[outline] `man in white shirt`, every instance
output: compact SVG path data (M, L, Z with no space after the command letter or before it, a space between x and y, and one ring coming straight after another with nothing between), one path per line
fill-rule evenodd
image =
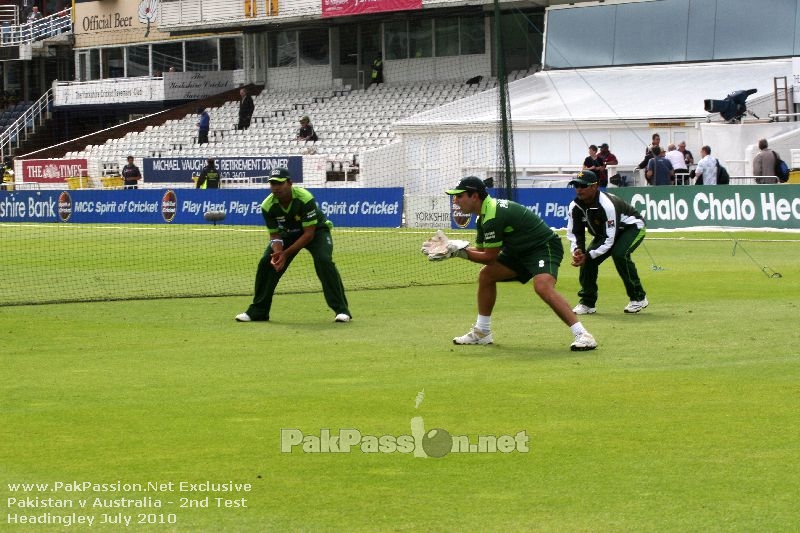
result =
M672 164L673 168L676 172L681 171L686 171L687 167L685 162L684 155L677 149L675 144L669 144L668 149L664 157Z
M717 185L717 160L711 154L711 148L707 145L702 147L700 151L701 159L695 171L696 180L695 184L710 185Z
M678 150L675 144L669 144L668 150L664 156L673 166L674 174L676 184L686 184L686 180L688 177L688 170L683 153Z

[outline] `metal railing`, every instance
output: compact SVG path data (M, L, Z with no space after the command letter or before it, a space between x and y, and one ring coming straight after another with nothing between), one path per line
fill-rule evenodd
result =
M0 133L0 157L4 160L8 157L12 156L14 148L19 148L22 144L31 134L35 133L37 128L43 125L48 113L50 103L52 100L52 90L48 90L45 94L24 111L22 115L6 129Z
M0 5L0 24L17 25L19 24L19 7L15 5Z
M57 13L34 21L16 25L7 25L4 23L0 29L0 46L7 47L26 45L31 43L67 32L72 32L72 11L70 7Z

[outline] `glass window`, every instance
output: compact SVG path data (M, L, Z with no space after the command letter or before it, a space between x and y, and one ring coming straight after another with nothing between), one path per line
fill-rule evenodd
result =
M757 9L752 1L744 0L717 0L714 59L725 59L779 56L792 56L794 51L794 37L798 32L796 16L798 1L759 1Z
M304 66L325 65L329 64L329 44L328 29L303 30L299 32L299 39L300 65Z
M478 54L485 54L485 42L484 17L468 17L466 18L460 18L460 51L461 55Z
M433 53L433 27L432 20L429 19L425 20L413 20L409 21L409 41L411 57L415 58L432 57Z
M592 66L643 64L791 56L797 54L800 43L798 0L791 1L773 0L764 3L763 9L753 9L753 0L661 0L659 1L612 4L548 10L547 16L546 63L547 68L570 68ZM747 13L747 38L743 40L741 32L736 30L742 23L742 13ZM598 28L603 31L576 31L576 28Z
M552 68L572 68L613 64L613 53L614 37L612 31L576 31L576 28L613 28L614 20L615 6L594 6L575 9L559 9L550 11L547 19L546 50L546 65ZM643 31L636 31L636 26L619 29L645 39L648 35Z
M89 67L90 75L89 79L96 80L101 78L100 59L100 49L91 49L90 54Z
M140 45L138 46L129 46L127 49L127 73L128 77L146 76L149 75L149 45Z
M707 31L707 21L714 20L715 16L716 6L713 2L692 2L690 6L687 36L686 55L686 59L692 61L701 60L713 57L715 36L713 32Z
M220 45L221 70L236 70L244 68L243 37L235 37L233 38L220 38Z
M183 47L181 42L171 42L169 43L160 43L152 45L152 51L153 71L169 72L171 67L173 71L183 71Z
M435 40L435 53L437 57L450 56L455 56L459 54L459 25L458 18L442 18L436 19Z
M670 0L666 2L652 2L646 10L641 9L641 5L633 4L621 4L614 10L604 10L609 14L602 14L602 10L596 10L597 14L607 26L615 38L613 53L613 64L618 65L685 61L686 53L686 31L689 9L689 0ZM640 31L630 31L635 27ZM683 27L681 31L676 30Z
M344 25L339 28L339 61L340 65L356 65L358 58L358 26L354 25Z
M185 42L186 63L186 71L209 71L218 70L218 66L217 39L205 39L203 40L194 40Z
M102 48L103 66L103 78L115 78L124 77L125 75L124 69L123 48L114 47L114 48Z
M269 34L269 67L273 68L278 67L297 66L297 35L295 31L284 31Z
M385 53L385 58L389 60L408 59L408 40L407 21L399 21L389 22L384 24Z

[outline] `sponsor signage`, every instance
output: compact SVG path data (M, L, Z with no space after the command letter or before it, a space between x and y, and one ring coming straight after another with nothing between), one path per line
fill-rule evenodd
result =
M169 32L159 32L158 27L161 3L159 0L143 0L113 1L97 0L74 3L74 31L76 48L95 46L99 44L115 44L138 43L149 40L165 41L170 38Z
M635 187L613 188L606 191L628 201L643 214L649 229L673 229L695 227L716 227L800 229L800 186L788 185L750 185L746 186L685 186ZM532 188L518 190L516 201L536 212L549 226L558 229L566 228L569 204L574 198L574 192L571 188L555 189ZM474 215L470 215L468 222L464 226L464 217L454 211L450 228L475 228Z
M322 17L330 17L396 11L422 9L422 0L322 0Z
M566 228L569 203L575 198L574 189L570 188L529 188L527 189L517 189L515 201L527 207L539 215L550 228L561 229ZM451 207L451 217L450 228L457 229L475 228L475 215L463 214L454 202ZM489 194L496 198L496 190L489 188Z
M292 176L293 183L302 183L303 179L302 164L302 156L289 156L275 157L266 156L262 157L221 157L215 159L216 165L222 179L236 180L240 179L244 182L258 178L266 178L274 168L287 168ZM198 175L207 164L207 158L195 157L193 158L143 158L142 172L145 181L149 183L164 183L191 182L193 175Z
M53 82L54 106L72 106L146 102L166 100L195 100L218 94L235 88L232 71L198 71L196 72L165 72L162 78L141 77L137 78L115 78L82 82Z
M446 195L430 196L414 195L416 196L406 196L405 200L406 210L406 226L413 228L445 228L450 224L451 216L450 197Z
M163 73L164 87L164 100L191 100L200 99L236 88L233 78L233 71L198 71L196 72L167 72Z
M141 78L115 78L113 79L74 83L53 82L54 106L69 106L159 101L164 100L164 92L165 82L159 79Z
M225 213L224 219L216 224L235 225L264 225L260 205L270 192L263 189L160 189L139 189L135 190L53 190L0 192L0 222L123 223L166 224L213 224L204 218L205 213L212 211ZM350 189L309 189L315 197L320 208L336 226L351 227L401 227L403 210L403 188L355 188Z
M22 160L22 181L28 183L65 183L66 178L84 176L87 170L87 159L44 159L42 160Z
M269 193L267 189L223 189L211 190L181 189L91 190L46 190L0 191L0 222L131 223L174 224L211 224L203 218L207 211L223 211L226 219L218 223L232 225L264 225L259 206ZM611 189L613 193L629 201L646 217L649 229L671 229L708 226L715 227L800 229L800 185L753 185L749 186L652 187ZM404 207L403 188L348 188L312 189L320 207L337 226L354 227L401 227ZM574 197L573 189L521 189L516 200L540 215L549 226L559 229L566 227L568 205ZM430 227L460 227L451 220L432 221ZM432 212L437 218L441 208L432 206ZM465 227L474 227L474 214Z
M615 194L627 200L644 215L648 227L666 229L705 226L794 229L800 228L800 187L783 185L751 185L745 186L709 186L622 188L614 190Z

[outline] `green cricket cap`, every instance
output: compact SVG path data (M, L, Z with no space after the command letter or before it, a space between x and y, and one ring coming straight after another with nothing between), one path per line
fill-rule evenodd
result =
M569 183L569 185L576 185L589 186L598 183L598 179L596 175L593 171L587 170L581 170Z
M451 195L457 195L466 192L486 192L486 185L480 178L473 176L469 176L462 179L455 188L446 191L446 194Z
M268 181L271 182L284 182L291 179L291 176L289 172L286 168L275 168L270 173Z

